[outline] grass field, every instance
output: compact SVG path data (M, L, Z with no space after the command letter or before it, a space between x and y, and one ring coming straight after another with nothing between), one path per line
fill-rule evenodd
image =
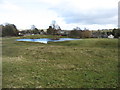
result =
M56 42L51 42L47 44L36 43L32 42L20 42L14 41L20 37L12 37L10 38L3 38L2 45L2 50L3 48L2 54L3 62L2 60L3 70L3 76L2 78L3 88L114 88L118 87L118 39L85 39L72 41ZM27 36L23 38L31 37L32 36ZM42 37L50 37L48 36L39 36Z

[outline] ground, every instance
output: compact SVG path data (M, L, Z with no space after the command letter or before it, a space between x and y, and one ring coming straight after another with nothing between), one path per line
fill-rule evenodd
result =
M3 37L2 44L2 63L3 75L2 80L3 88L56 88L107 88L114 88L118 87L118 39L86 39L71 41L57 42L53 42L46 44L37 43L29 42L22 42L14 41L19 38L23 38L24 37L12 37L6 38L8 37L4 38ZM34 36L26 36L25 38L29 38ZM42 36L38 36L41 37L50 37L49 36Z

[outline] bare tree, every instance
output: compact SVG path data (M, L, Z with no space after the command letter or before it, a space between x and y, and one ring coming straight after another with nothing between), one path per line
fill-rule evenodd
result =
M73 28L73 30L81 30L80 27L75 27L77 28Z
M35 25L31 25L31 30L33 30L37 27Z
M52 28L55 29L56 29L56 21L54 19L51 24Z

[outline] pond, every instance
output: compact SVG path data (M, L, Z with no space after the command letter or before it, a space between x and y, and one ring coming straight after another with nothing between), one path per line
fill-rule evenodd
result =
M42 38L38 39L18 39L15 41L22 41L35 42L46 43L47 44L48 42L52 42L65 41L76 40L80 40L82 39L69 38L60 38L59 40L55 40L48 38Z

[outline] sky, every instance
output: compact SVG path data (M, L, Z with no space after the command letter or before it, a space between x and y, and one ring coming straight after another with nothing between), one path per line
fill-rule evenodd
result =
M30 29L31 27L31 25L35 25L37 29L47 29L51 24L54 19L58 25L64 30L71 30L76 27L80 27L82 29L86 28L90 30L106 29L110 29L117 28L118 26L118 4L119 0L0 0L0 24L11 23L11 24L15 24L18 29L21 30L26 29Z

